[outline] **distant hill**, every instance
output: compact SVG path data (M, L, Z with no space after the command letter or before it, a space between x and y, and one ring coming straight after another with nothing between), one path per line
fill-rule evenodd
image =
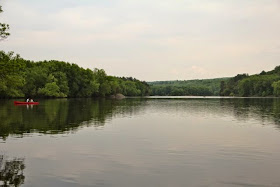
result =
M258 96L264 96L262 97L271 96L280 96L280 66L276 66L274 70L270 71L267 72L263 71L259 74L252 75L250 76L247 74L239 74L236 76L225 81L221 81L220 90L220 95L225 96L241 96L245 97Z
M147 82L150 86L151 90L151 95L166 96L224 96L235 96L250 97L254 96L261 97L273 96L278 97L280 96L280 66L276 66L273 70L267 72L263 71L261 73L252 75L244 74L239 74L234 77L219 78L211 79L205 79L187 80L179 81L181 80L169 81L163 81Z
M181 80L183 81L178 80L172 81L162 81L148 82L151 88L151 95L166 96L192 96L190 95L197 96L212 96L219 95L220 91L220 85L222 81L226 82L231 78L216 78L214 79L209 79Z

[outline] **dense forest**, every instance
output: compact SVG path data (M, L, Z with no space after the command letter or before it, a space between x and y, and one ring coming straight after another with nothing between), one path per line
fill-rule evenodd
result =
M148 82L151 87L151 95L158 96L214 96L218 96L220 91L220 85L221 81L226 81L230 79L228 78L219 78L215 79L194 80L177 81L166 81Z
M147 83L131 77L120 77L108 76L103 69L96 69L92 70L82 68L77 65L61 61L42 61L36 62L24 59L12 52L5 53L4 51L0 51L0 98L27 97L61 97L107 97L120 93L126 96L145 96L149 95L168 96L183 96L187 95L200 96L213 96L217 95L226 96L241 96L245 97L256 96L280 96L280 66L277 66L274 70L266 72L264 71L259 74L249 76L248 74L240 74L231 78L223 78L199 80L177 81L160 81Z
M108 76L103 69L96 69L92 70L82 68L77 65L55 60L35 62L24 59L12 52L5 53L4 51L0 51L0 98L27 97L103 97L115 95L118 93L128 96L144 96L148 95L169 96L218 96L241 96L245 97L256 96L280 96L280 65L273 70L267 72L263 71L259 74L249 76L248 74L240 74L231 78L224 78L197 80L177 81L160 81L147 83L131 77L120 77ZM4 23L0 23L0 41L5 39L10 35L9 30L9 24ZM1 4L0 6L0 13L3 12Z
M163 81L149 82L151 89L151 95L160 96L223 96L236 96L249 97L256 96L260 97L273 96L280 97L280 66L278 66L273 70L267 72L263 71L259 74L249 76L248 74L239 74L234 77L230 78L205 79L203 80L169 81Z
M5 53L4 51L0 51L0 98L25 97L104 97L114 95L120 93L126 96L144 96L150 94L150 89L147 83L131 77L127 78L121 77L108 76L103 69L96 69L92 70L79 67L78 65L55 60L35 62L21 58L19 55L16 55L12 52Z
M228 81L221 81L220 90L220 95L223 96L241 96L245 97L256 96L280 96L280 66L277 66L274 70L270 71L267 72L263 71L259 74L249 76L248 74L239 74L236 76L227 80Z

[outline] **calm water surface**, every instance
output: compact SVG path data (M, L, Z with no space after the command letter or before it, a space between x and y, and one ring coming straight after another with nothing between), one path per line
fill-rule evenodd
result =
M41 100L39 106L14 106L12 100L0 100L0 186L4 184L13 184L17 186L68 186L125 187L170 187L201 186L205 187L228 186L238 186L259 187L280 186L280 100L271 98L260 99L226 98L129 98L119 101L109 100L77 99Z

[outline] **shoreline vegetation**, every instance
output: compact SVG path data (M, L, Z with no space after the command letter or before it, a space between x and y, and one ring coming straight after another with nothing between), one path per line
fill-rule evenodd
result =
M36 62L24 59L12 52L8 52L0 51L0 99L11 98L24 98L28 97L35 98L84 98L91 97L102 98L121 99L127 96L219 96L246 97L280 97L280 66L275 67L275 69L267 72L263 71L259 74L249 76L248 74L239 74L234 77L218 78L212 79L173 81L163 81L145 82L132 77L120 77L110 76L102 69L93 69L95 70L85 69L73 63L53 60Z
M206 79L198 80L200 79L192 80L186 80L166 81L162 81L148 82L151 88L151 95L154 96L219 96L220 88L221 81L226 81L230 79L231 78L218 78L214 79Z
M252 75L250 76L247 74L239 74L235 77L231 78L227 81L221 81L220 90L220 95L223 96L235 96L250 97L254 96L259 97L269 97L273 96L276 97L280 96L280 66L276 66L273 70L267 72L263 71L259 74Z
M274 70L267 72L263 71L259 74L249 76L248 74L239 74L234 77L230 78L226 78L206 79L202 80L174 81L164 81L150 82L149 84L151 87L151 95L156 96L220 96L243 97L280 97L280 66L276 66Z
M141 81L131 77L120 77L110 76L102 69L93 69L95 70L85 69L75 64L55 60L34 62L35 61L26 60L17 55L12 52L5 53L4 51L0 51L0 98L23 98L28 97L35 98L73 98L96 97L110 97L121 98L124 96L144 96L150 94L150 87L145 81Z

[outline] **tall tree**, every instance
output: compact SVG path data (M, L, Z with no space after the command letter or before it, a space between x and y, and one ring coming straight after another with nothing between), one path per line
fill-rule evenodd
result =
M1 23L0 21L0 40L6 39L10 34L8 31L9 29L9 25L4 23ZM2 7L0 4L0 13L2 13L3 12Z
M278 81L276 81L272 83L273 90L273 94L276 96L280 96L280 80Z

